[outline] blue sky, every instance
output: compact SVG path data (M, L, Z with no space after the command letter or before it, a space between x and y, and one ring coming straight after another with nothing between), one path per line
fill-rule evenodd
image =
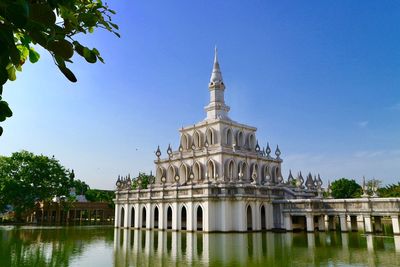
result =
M279 144L282 154L285 179L289 170L318 173L327 181L342 177L349 177L361 182L362 176L382 179L386 184L400 181L400 3L395 1L156 1L108 1L109 5L118 12L114 20L120 27L121 39L102 31L80 37L89 46L99 48L107 64L88 64L75 56L72 67L79 81L73 85L66 80L43 50L41 60L35 64L26 64L16 81L6 84L3 95L14 111L14 116L3 124L5 131L0 139L0 154L7 155L22 149L57 157L66 167L75 169L78 178L84 180L93 188L112 189L118 174L131 174L154 169L154 152L158 144L165 150L170 142L176 149L179 141L178 128L198 122L205 118L203 107L207 104L209 96L207 87L212 65L214 44L218 46L221 67L226 87L226 102L231 108L231 119L257 127L260 144Z

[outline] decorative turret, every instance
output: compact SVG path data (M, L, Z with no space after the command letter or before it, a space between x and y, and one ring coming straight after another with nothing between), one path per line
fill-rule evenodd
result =
M266 151L267 157L270 158L271 149L268 142L267 141L267 146Z
M210 96L210 100L209 104L205 108L207 115L207 120L214 119L225 119L229 120L228 113L230 109L226 104L225 106L224 98L224 94L225 86L223 82L222 76L218 60L217 49L215 47L214 63L209 85Z
M281 151L280 150L278 144L277 147L275 151L276 159L279 160L280 160Z
M312 190L314 189L314 181L312 176L310 172L307 177L306 184L307 189Z
M291 172L291 170L289 170L289 175L287 180L287 184L292 185L293 185L293 184L295 180Z

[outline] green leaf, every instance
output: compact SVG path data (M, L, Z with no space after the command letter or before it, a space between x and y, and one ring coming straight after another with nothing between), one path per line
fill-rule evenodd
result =
M63 39L64 40L57 40L53 41L48 44L48 49L54 53L56 55L61 57L65 59L68 59L72 57L74 52L73 49L73 47L71 43Z
M0 122L4 121L7 117L11 117L12 116L12 112L8 105L8 103L4 101L0 101Z
M83 46L77 41L75 41L73 42L75 50L80 56L84 57L84 46Z
M38 53L31 47L29 50L29 59L31 63L36 63L40 58L40 54Z
M58 66L60 70L64 75L66 78L72 82L76 82L77 80L75 76L71 70L69 69L64 65L65 66L58 65Z
M11 67L7 68L8 75L8 79L11 81L15 81L16 79L16 70L14 66L12 64Z
M47 26L53 26L56 21L56 17L54 13L52 8L47 4L32 4L30 7L30 13L29 17L34 21L38 22Z
M119 29L118 25L114 23L110 22L108 22L109 24L117 30Z
M96 54L91 50L86 47L85 46L83 51L84 53L84 58L85 58L87 62L91 63L95 63L97 60Z
M0 125L0 136L1 136L3 132L3 129Z

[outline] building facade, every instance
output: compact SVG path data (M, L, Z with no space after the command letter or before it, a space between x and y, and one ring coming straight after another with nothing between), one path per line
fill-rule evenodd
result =
M118 178L115 205L115 227L155 229L165 229L212 232L247 231L279 228L284 228L284 219L279 205L273 205L272 201L278 199L316 198L320 196L322 182L319 176L313 178L310 173L305 180L300 173L296 179L290 174L286 181L282 178L281 168L282 160L278 145L273 153L268 143L264 149L260 147L256 134L257 128L234 121L229 116L230 107L226 105L224 98L225 88L218 60L217 51L215 51L213 69L208 87L211 100L205 108L206 117L203 121L180 129L180 145L175 151L169 146L163 158L159 146L156 153L156 174L146 189L131 190L131 178Z

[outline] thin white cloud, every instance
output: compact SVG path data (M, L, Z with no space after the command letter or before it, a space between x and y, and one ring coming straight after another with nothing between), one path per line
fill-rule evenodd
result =
M400 110L400 102L399 102L395 104L394 105L389 107L390 110Z
M361 128L365 128L369 123L369 121L361 121L356 124Z

